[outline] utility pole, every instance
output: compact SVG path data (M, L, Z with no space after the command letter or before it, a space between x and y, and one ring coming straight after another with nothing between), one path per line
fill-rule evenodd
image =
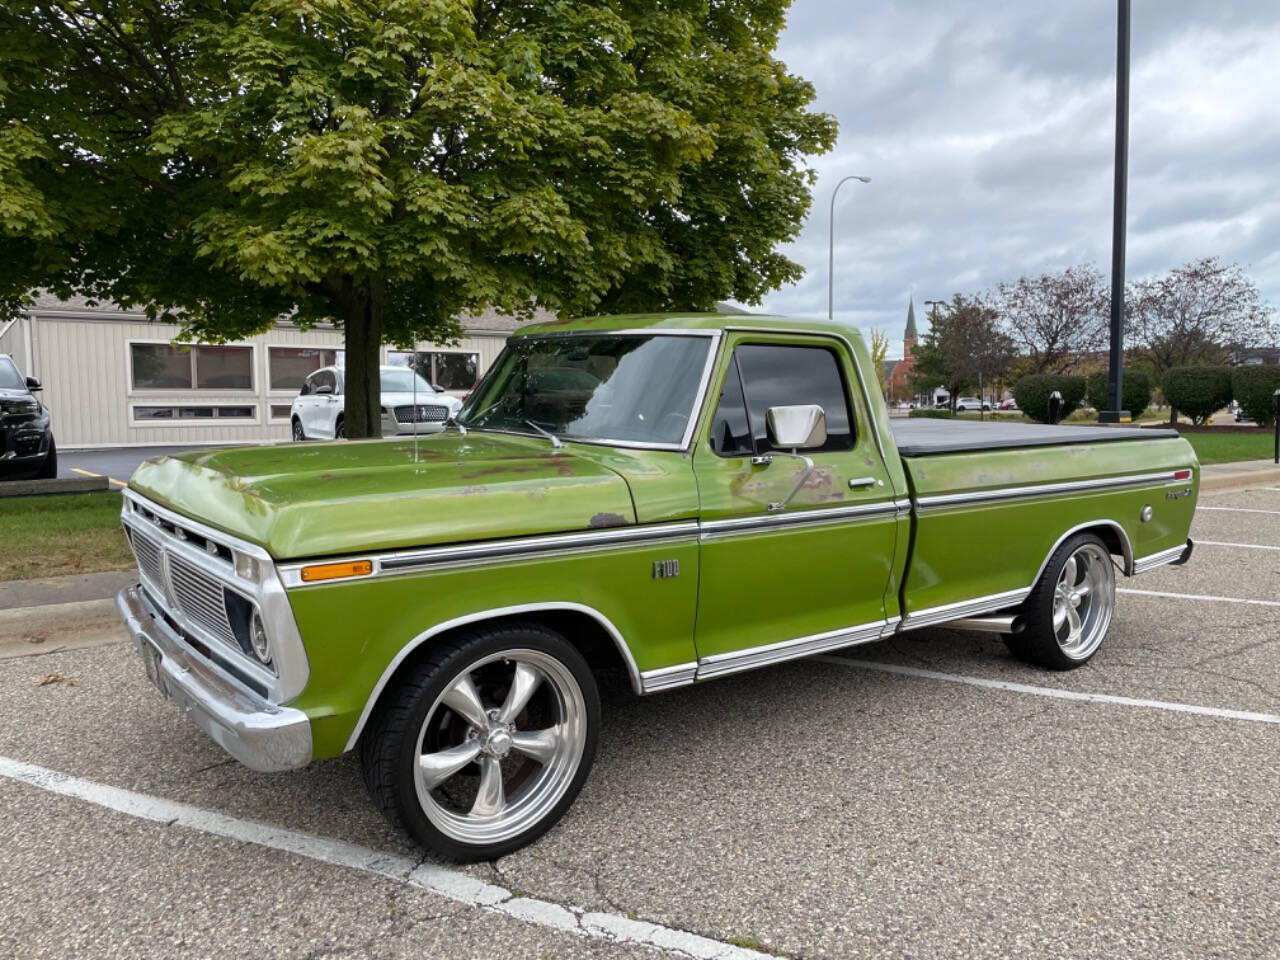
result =
M1115 156L1113 211L1113 237L1110 318L1110 351L1108 381L1109 395L1108 409L1099 412L1099 422L1117 423L1130 421L1129 412L1122 409L1123 355L1127 191L1131 0L1118 0Z

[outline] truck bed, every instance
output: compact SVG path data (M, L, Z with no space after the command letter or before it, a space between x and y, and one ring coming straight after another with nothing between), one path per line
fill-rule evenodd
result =
M1025 448L1079 444L1093 444L1126 440L1151 440L1178 436L1177 431L1170 429L1148 429L1078 425L1048 425L920 418L891 420L893 432L900 455L904 457L919 457L945 453L971 452L995 449Z

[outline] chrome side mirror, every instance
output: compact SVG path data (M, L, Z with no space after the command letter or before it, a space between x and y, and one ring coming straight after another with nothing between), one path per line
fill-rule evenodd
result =
M776 406L768 409L766 415L766 429L772 446L791 450L820 448L826 444L827 436L825 412L821 406L812 404L800 405Z

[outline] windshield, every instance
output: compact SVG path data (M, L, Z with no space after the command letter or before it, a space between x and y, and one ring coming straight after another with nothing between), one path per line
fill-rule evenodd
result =
M382 370L380 376L380 387L382 393L411 393L416 392L420 394L432 395L436 392L433 387L409 368L393 370Z
M19 374L15 366L6 358L0 358L0 389L25 389L25 382Z
M669 445L681 445L690 421L710 345L708 337L659 335L583 335L517 339L509 343L457 419L466 426L536 433L531 423L565 439L607 440Z

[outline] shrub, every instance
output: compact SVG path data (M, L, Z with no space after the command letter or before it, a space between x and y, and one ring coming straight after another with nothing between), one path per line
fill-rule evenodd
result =
M1233 395L1248 416L1260 425L1270 426L1274 421L1273 393L1280 388L1280 365L1257 365L1233 368L1231 376Z
M1064 403L1061 415L1063 420L1078 408L1085 397L1086 383L1084 377L1069 375L1034 374L1023 377L1015 384L1013 392L1020 410L1027 416L1044 424L1049 421L1049 397L1055 390L1061 393Z
M949 410L943 409L939 409L923 408L909 411L909 418L924 418L947 419L952 419L952 414Z
M1170 368L1164 375L1162 385L1164 395L1174 409L1190 417L1194 424L1202 424L1211 416L1231 401L1233 395L1230 368L1217 366L1183 366Z
M1135 422L1150 405L1152 389L1150 380L1146 374L1140 371L1125 370L1122 381L1122 404ZM1097 410L1106 410L1110 404L1107 392L1109 372L1104 370L1089 375L1087 379L1087 397L1090 404Z

